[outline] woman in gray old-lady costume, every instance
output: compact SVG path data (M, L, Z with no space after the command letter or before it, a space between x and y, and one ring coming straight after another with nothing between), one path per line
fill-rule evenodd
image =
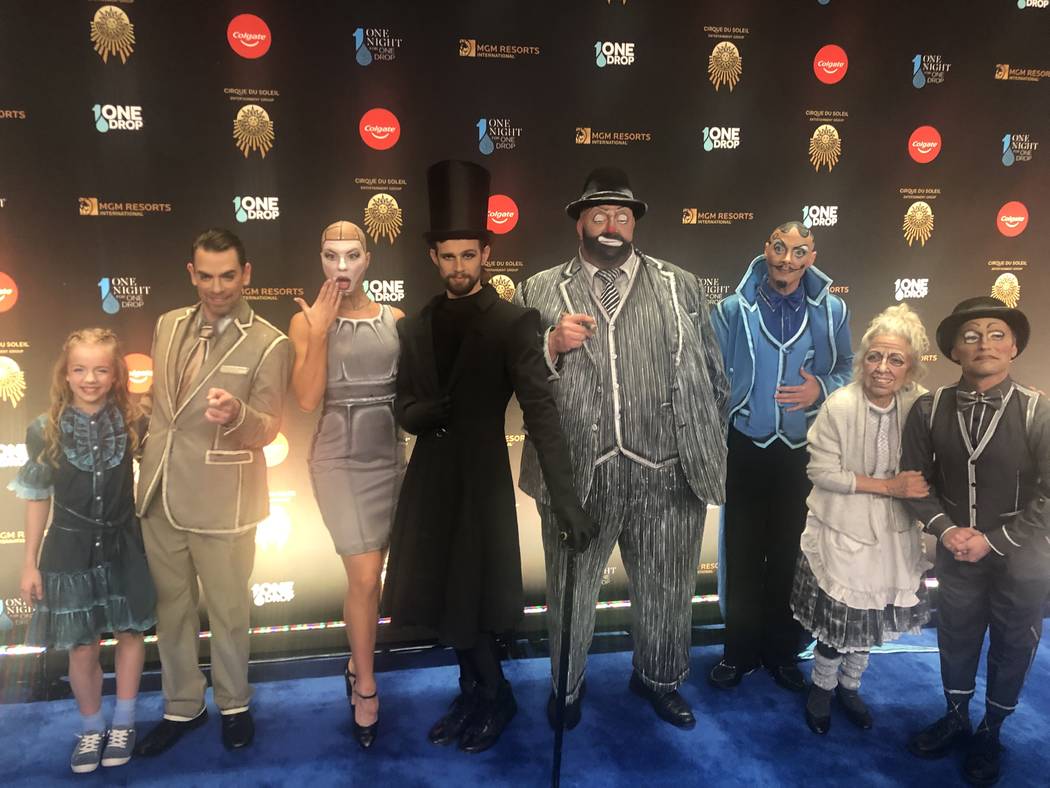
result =
M925 390L915 382L925 372L921 358L930 345L919 317L905 304L888 308L872 320L855 357L853 382L829 395L808 432L809 461L807 473L814 486L807 502L809 513L801 544L791 603L795 617L817 640L805 719L813 732L824 735L831 726L830 705L833 692L851 722L862 728L871 728L872 718L858 691L871 648L907 632L918 632L930 615L922 576L927 563L923 555L918 525L900 499L925 497L928 485L918 471L900 471L901 434L909 410Z
M361 287L370 261L365 233L350 221L340 221L327 226L321 237L321 259L326 279L313 306L296 299L302 311L292 318L289 334L297 352L291 385L301 408L312 412L323 399L323 409L312 443L309 466L317 502L336 549L343 562L349 582L343 610L352 655L345 672L347 694L354 712L354 736L363 748L371 747L377 733L378 707L373 662L382 567L404 468L403 448L392 411L400 346L395 325L404 314L399 310L372 302Z

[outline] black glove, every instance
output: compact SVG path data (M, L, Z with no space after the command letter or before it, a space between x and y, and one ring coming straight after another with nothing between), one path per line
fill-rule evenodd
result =
M597 536L598 530L597 526L582 508L577 508L557 516L560 532L559 536L563 544L572 552L579 553L585 551L593 539Z
M438 399L417 401L405 409L402 416L402 426L410 433L418 435L447 425L451 415L451 399L448 395Z

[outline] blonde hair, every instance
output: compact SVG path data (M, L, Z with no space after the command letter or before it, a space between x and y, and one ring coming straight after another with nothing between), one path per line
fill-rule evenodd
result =
M910 347L910 360L907 376L908 383L917 382L925 376L927 369L922 357L930 348L929 340L924 326L917 313L906 304L906 303L889 307L872 319L861 339L859 350L854 356L853 371L853 380L861 380L863 361L875 337L883 335L894 336L903 339Z
M50 405L44 429L44 450L37 460L58 467L58 461L62 450L60 443L60 421L63 411L72 403L73 393L66 380L69 355L74 347L81 344L109 346L113 357L114 379L110 397L123 416L126 426L129 442L128 451L133 452L138 448L138 435L133 423L142 415L138 405L130 400L128 388L128 370L119 339L112 330L104 328L87 328L72 332L63 343L62 351L53 368L50 396Z

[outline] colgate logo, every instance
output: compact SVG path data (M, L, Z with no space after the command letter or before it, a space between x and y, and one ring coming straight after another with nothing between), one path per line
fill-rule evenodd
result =
M272 38L270 30L264 20L252 14L242 14L233 18L228 26L227 37L230 47L240 56L247 59L258 59L267 53L272 43Z
M921 164L925 164L934 160L940 153L942 146L941 137L937 129L931 126L921 126L913 131L908 141L908 152L912 159Z
M153 374L153 366L151 357L145 354L137 353L132 353L125 356L125 362L127 366L129 375L129 392L141 394L148 392L152 386Z
M813 62L813 70L818 80L825 84L833 84L842 80L848 69L848 58L845 51L837 45L830 44L824 46L817 52Z
M997 217L997 227L1004 236L1013 237L1020 235L1026 229L1030 215L1025 205L1018 201L1011 201L1003 205L999 210Z
M363 115L359 124L359 133L366 145L377 150L386 150L393 147L398 141L400 137L400 123L394 114L385 108L373 108Z
M488 206L487 229L496 234L505 234L513 230L518 222L519 216L518 208L513 199L506 195L496 194L490 196Z
M14 307L18 300L18 288L13 278L3 272L0 272L0 312L5 312Z

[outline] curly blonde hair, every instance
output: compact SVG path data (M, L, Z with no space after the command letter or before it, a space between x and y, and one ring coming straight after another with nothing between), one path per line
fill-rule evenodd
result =
M112 354L114 371L114 382L109 396L120 411L125 421L129 443L128 451L133 453L138 447L139 436L134 425L141 414L139 407L129 396L128 384L129 372L119 338L112 330L104 328L87 328L73 331L63 343L62 351L53 368L50 395L50 405L44 429L44 449L38 460L57 467L61 453L60 436L60 421L62 413L73 402L73 393L66 379L69 355L74 347L81 344L109 346Z
M907 383L915 383L925 376L927 369L922 356L929 351L930 345L926 330L918 314L905 303L889 307L872 319L862 337L858 351L854 356L853 369L853 380L860 380L862 375L863 361L874 339L879 336L888 335L903 339L910 347Z

